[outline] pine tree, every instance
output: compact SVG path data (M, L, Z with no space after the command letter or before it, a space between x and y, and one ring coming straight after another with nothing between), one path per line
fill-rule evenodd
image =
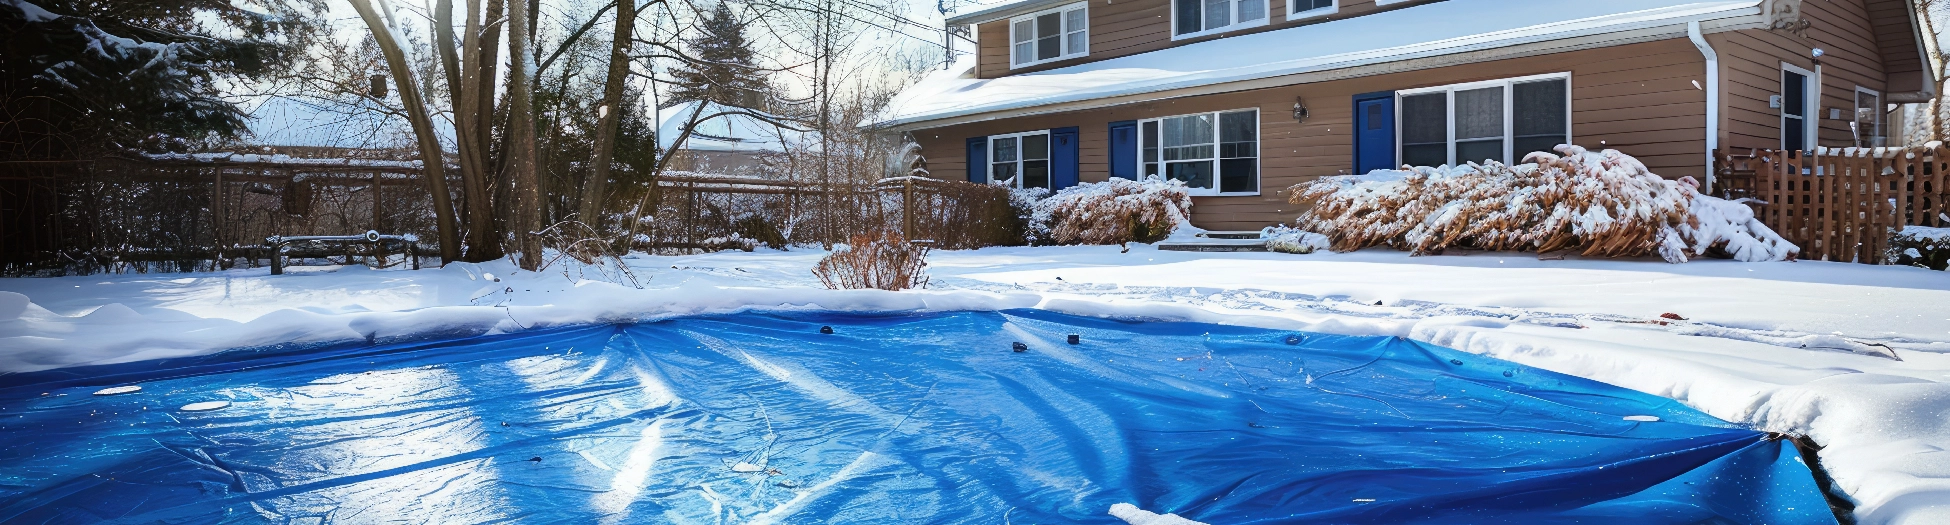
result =
M719 3L709 18L705 20L702 33L684 41L688 59L672 72L676 80L669 102L676 103L701 100L739 107L762 106L769 92L768 85L758 76L750 45L743 33L743 25L724 3Z
M0 45L0 106L18 119L10 126L0 124L0 156L19 158L62 158L94 151L139 147L169 149L214 139L234 137L244 131L245 115L223 91L232 81L258 78L283 68L291 59L291 51L317 27L308 25L324 7L313 0L152 0L140 2L89 0L0 0L0 25L11 33Z

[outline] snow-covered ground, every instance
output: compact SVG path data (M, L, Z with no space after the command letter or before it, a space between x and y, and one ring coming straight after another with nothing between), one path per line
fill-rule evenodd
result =
M0 372L16 372L249 348L300 351L307 345L457 336L743 309L938 310L1037 307L1077 314L1187 320L1340 333L1404 336L1671 397L1715 416L1764 430L1807 434L1823 444L1822 463L1854 501L1861 523L1950 523L1950 347L1950 274L1919 269L1815 262L1777 263L1544 260L1525 254L1412 257L1388 251L1309 255L1180 253L1135 244L1127 254L1116 247L1008 248L936 253L931 259L932 289L906 292L823 290L809 270L822 253L815 251L737 253L628 259L644 289L566 277L558 268L540 274L515 271L508 263L462 264L415 272L305 266L275 278L262 269L200 274L163 274L0 280Z

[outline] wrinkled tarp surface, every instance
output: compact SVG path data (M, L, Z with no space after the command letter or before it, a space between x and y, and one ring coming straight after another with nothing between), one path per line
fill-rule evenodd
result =
M355 523L369 522L754 523L1118 523L1106 511L1121 501L1210 523L1835 523L1809 471L1792 446L1655 396L1398 338L1354 337L1198 324L1109 320L1020 310L912 315L744 314L570 329L434 343L278 352L233 351L210 356L0 376L0 522ZM234 404L213 412L182 412L185 404L219 400ZM98 397L96 388L140 384L138 393Z

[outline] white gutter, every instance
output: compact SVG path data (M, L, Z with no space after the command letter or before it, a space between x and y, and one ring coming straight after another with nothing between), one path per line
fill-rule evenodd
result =
M1706 73L1705 89L1707 98L1706 105L1706 152L1705 191L1710 194L1715 184L1714 161L1713 155L1719 146L1719 115L1720 103L1719 60L1716 52L1703 36L1700 21L1690 21L1688 25L1688 34L1691 40L1704 56Z

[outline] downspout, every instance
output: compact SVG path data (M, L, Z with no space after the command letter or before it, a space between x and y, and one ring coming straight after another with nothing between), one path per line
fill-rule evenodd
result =
M1688 25L1688 33L1691 40L1705 58L1706 80L1704 88L1706 92L1706 129L1705 191L1710 194L1715 184L1715 167L1714 154L1719 146L1719 120L1720 102L1719 61L1717 53L1704 37L1699 21L1690 21Z

